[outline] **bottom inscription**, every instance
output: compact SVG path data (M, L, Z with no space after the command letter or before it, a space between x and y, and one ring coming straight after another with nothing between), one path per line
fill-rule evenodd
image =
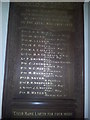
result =
M71 112L45 112L41 110L43 112L38 112L26 110L13 110L12 112L12 116L15 117L22 117L20 118L26 117L30 118L31 117L72 117L73 115L73 113ZM49 111L49 110L48 109L48 111Z

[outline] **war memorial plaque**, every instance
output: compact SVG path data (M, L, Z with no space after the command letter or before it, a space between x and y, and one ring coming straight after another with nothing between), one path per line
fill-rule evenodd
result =
M30 2L32 3L11 3L10 6L9 18L8 31L7 44L6 55L5 78L4 82L3 103L2 118L61 118L83 118L84 96L84 79L83 81L84 75L84 60L83 62L84 57L83 52L84 54L83 31L83 3L47 3L41 2L37 3Z

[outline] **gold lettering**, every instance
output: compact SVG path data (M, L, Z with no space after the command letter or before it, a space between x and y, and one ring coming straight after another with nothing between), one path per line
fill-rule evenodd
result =
M23 116L25 114L22 112L13 111L13 115L16 116Z

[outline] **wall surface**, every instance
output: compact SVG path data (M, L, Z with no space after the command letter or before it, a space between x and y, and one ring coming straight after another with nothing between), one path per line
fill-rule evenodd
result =
M89 92L88 97L88 114L89 112L88 116L89 120L90 120L90 3L89 1L88 8L88 76L89 74L88 79L88 91L89 89L88 94Z
M90 15L89 16L88 18L88 14L90 14L90 8L90 3L88 4L89 3L85 3L84 8L84 29L85 27L84 32L85 48L85 118L88 118L88 115L90 120L90 114L87 113L90 113L90 104L87 103L90 103L90 94L88 98L88 87L89 89L89 94L90 92L90 88L87 86L90 85L90 81L88 81L90 78L90 74L89 75L88 77L88 73L89 73L90 73L90 72L90 62L88 66L88 61L90 61L90 53L88 57L88 54L90 50L89 45L90 47L90 42L89 37L90 39L90 34L88 34L88 21L90 21ZM9 3L7 2L8 3L3 2L2 5L2 15L0 15L0 16L2 19L2 45L0 40L0 45L1 43L0 50L2 46L2 63L0 60L0 65L2 65L2 67L0 69L0 77L1 75L0 87L1 91L0 89L0 117L1 119L1 114L2 110L1 112L2 102L2 95L3 87L4 73L5 57L6 46L7 34L8 17L9 9ZM89 24L89 32L90 30L90 22ZM88 67L89 68L89 72L88 71ZM1 56L0 58L1 60ZM89 97L89 101L88 99Z
M88 3L84 3L84 46L85 50L84 48L85 59L84 57L85 61L85 83L84 81L85 85L85 108L84 106L85 110L84 108L85 118L88 118Z
M1 99L2 101L1 96L2 84L2 18L1 20L2 16L2 5L0 1L0 114L1 114ZM1 116L1 115L0 115L0 116Z
M2 41L1 46L2 44L2 51L1 49L2 55L0 57L1 61L0 62L1 68L0 66L0 71L3 71L1 72L0 73L0 117L1 119L2 107L2 100L3 86L4 76L4 72L5 58L6 44L7 36L7 32L8 18L9 7L9 3L8 2L4 3L6 2L0 4L2 4L2 15L0 16L2 19ZM0 41L1 43L1 39Z

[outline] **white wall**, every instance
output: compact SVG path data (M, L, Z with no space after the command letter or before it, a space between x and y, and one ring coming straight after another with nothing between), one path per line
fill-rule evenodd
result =
M1 50L0 55L0 66L1 64L0 69L0 119L1 117L1 101L2 97L1 99L2 94L1 96L2 84L2 18L1 20L2 16L2 5L0 1L0 52Z
M88 8L88 91L89 89L88 94L88 111L89 115L88 113L89 120L90 120L90 3L89 1Z
M2 36L2 41L0 38L0 46L1 44L0 48L1 50L0 59L1 59L0 64L1 65L0 70L1 71L0 74L0 117L1 119L2 107L2 100L3 86L4 76L4 72L5 58L6 42L7 36L7 32L8 18L9 7L9 3L7 2L8 3L3 2L5 3L1 3L2 5L2 9L1 7L2 11L2 15L0 15L0 17L2 21L1 25L2 25L1 29L2 27L2 34L1 32Z
M0 39L0 50L2 47L2 61L0 61L0 65L2 65L2 67L0 67L0 77L1 75L0 87L1 91L0 92L0 119L1 117L1 111L2 103L1 105L2 101L1 102L2 98L2 93L3 87L4 73L5 57L6 44L7 36L7 31L8 19L9 5L8 1L7 3L3 2L5 3L2 3L2 15L0 14L1 19L2 17L2 42ZM87 117L89 116L90 119L90 114L88 116L88 112L89 114L90 112L90 105L88 104L88 61L89 61L90 61L90 54L89 56L89 60L88 59L88 54L90 50L89 46L88 48L88 42L90 47L90 41L87 40L89 39L87 38L90 38L90 34L89 33L89 37L88 37L88 3L85 3L84 8L84 17L85 15L84 20L84 26L85 30L84 31L85 35L84 33L85 47L85 75L86 73L85 80L85 118L89 118ZM89 4L89 14L90 12L90 2ZM89 64L89 74L90 72L90 63ZM89 102L90 104L90 95L89 97ZM89 105L89 112L88 111L88 105ZM90 20L90 15L89 17L89 22ZM89 75L89 80L90 78L90 73ZM90 22L89 25L90 27ZM90 81L89 84L90 86ZM89 30L90 32L90 29ZM1 56L1 53L0 55ZM1 60L1 57L0 58Z
M85 115L85 118L88 118L88 3L84 3L84 44L85 50L84 48L85 53L84 51L85 55L85 107L84 111Z

